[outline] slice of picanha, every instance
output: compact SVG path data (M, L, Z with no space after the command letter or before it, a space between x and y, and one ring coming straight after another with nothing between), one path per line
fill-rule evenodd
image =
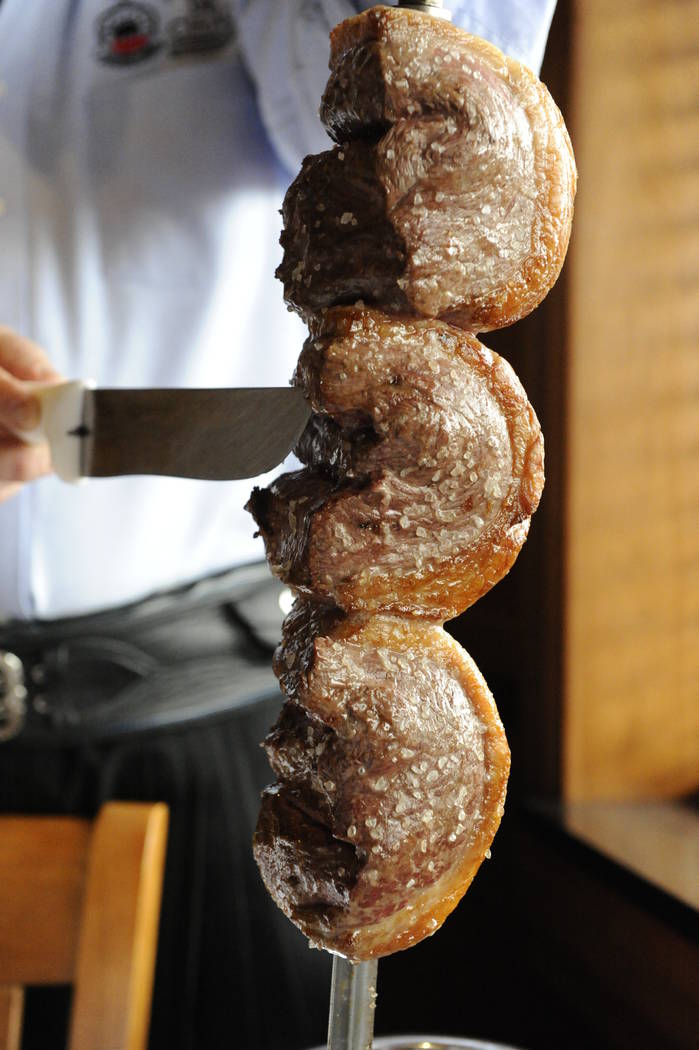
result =
M332 309L314 322L294 378L312 404L314 415L297 451L310 467L278 479L266 490L255 490L249 505L263 535L272 571L294 587L351 611L392 611L444 620L460 613L493 586L510 569L524 541L543 486L543 441L538 421L510 365L471 336L447 324L385 315L376 311L356 307Z
M254 843L255 856L268 889L277 904L315 944L355 960L378 957L402 949L435 932L466 891L490 845L502 815L509 764L509 750L491 694L469 655L439 626L399 616L349 617L312 602L297 601L285 624L283 642L277 654L276 669L288 700L265 745L278 781L265 791Z
M320 114L339 147L306 159L284 202L283 261L278 271L289 303L305 317L329 306L362 299L388 312L441 319L475 332L506 326L529 312L542 300L560 273L570 235L576 179L572 150L563 119L545 86L523 65L448 22L403 9L375 7L338 25L331 37L331 73Z

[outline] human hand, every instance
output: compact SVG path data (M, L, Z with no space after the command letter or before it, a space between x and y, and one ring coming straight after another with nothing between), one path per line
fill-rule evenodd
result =
M50 452L47 444L26 445L15 434L16 429L29 430L39 424L40 410L38 399L33 395L30 383L57 380L61 379L45 353L39 346L8 328L0 327L0 502L15 494L23 484L51 472Z

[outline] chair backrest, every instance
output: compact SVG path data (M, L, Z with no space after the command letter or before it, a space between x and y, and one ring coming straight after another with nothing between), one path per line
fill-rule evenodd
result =
M165 804L106 803L94 822L74 818L9 816L0 817L0 1050L19 1050L25 985L68 984L74 985L68 1050L146 1050L169 813Z

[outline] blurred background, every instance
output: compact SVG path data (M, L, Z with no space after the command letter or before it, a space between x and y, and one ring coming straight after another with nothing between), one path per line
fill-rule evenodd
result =
M450 627L476 660L494 692L510 742L514 762L507 811L489 862L438 937L380 964L378 1032L428 1030L499 1039L536 1050L696 1048L699 1028L699 820L696 806L699 766L699 3L695 0L559 0L541 76L564 113L580 172L573 235L564 273L545 303L523 322L483 339L513 364L542 423L546 442L546 490L527 543L510 576Z

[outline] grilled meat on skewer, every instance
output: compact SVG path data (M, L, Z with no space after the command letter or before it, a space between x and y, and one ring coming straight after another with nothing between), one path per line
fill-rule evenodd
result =
M293 379L312 403L313 417L296 450L305 468L253 493L248 505L260 527L272 569L300 595L286 623L275 666L287 702L265 745L278 781L264 793L255 841L255 856L273 899L315 944L359 962L407 947L436 930L470 884L501 820L510 755L492 697L474 664L440 625L472 604L509 570L524 542L543 487L543 442L536 416L510 366L475 339L475 333L510 323L533 309L556 280L568 245L576 175L568 134L548 92L530 72L492 47L444 22L408 10L378 7L340 24L332 34L331 74L321 112L338 147L306 160L284 203L283 260L279 270L288 303L308 320L310 332Z
M523 544L543 486L543 443L538 421L511 367L472 336L443 323L387 316L376 311L354 307L332 309L314 321L294 378L315 410L311 425L297 451L310 469L281 477L266 490L255 492L249 505L264 537L272 570L287 583L347 610L387 610L444 620L461 613L507 573Z

